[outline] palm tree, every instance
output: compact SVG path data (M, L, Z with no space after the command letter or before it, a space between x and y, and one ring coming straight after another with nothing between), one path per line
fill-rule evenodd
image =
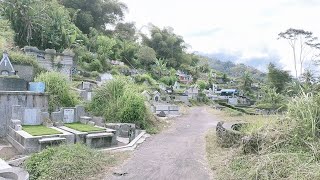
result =
M163 74L167 69L166 64L167 66L167 62L164 61L164 59L157 59L155 62L156 67L155 68L155 69L157 73L158 75L159 73L160 78L161 78Z

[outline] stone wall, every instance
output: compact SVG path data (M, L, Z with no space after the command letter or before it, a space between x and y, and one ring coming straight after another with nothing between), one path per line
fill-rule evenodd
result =
M25 49L24 50L27 55L34 56L36 57L39 64L42 67L49 71L55 71L60 72L68 76L69 77L71 77L71 71L74 66L74 64L73 60L74 54L69 52L59 53L52 49L46 49L45 51L41 51L35 47L31 47L27 46L23 48Z
M0 91L26 91L27 89L27 83L24 79L16 78L4 77L0 77Z
M17 72L17 75L21 78L28 82L32 82L34 78L35 74L34 73L34 68L32 66L28 65L17 65L13 64L14 68Z
M48 112L48 99L49 95L44 93L27 92L27 91L23 92L17 91L0 91L0 137L5 137L8 131L8 126L12 117L12 106L16 105L20 105L21 107L30 108L36 108L40 109L44 112Z

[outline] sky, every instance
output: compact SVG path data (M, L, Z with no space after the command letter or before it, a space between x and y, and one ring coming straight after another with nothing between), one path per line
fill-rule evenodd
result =
M312 31L316 37L320 37L320 23L318 22L320 17L320 0L195 0L120 0L127 5L129 9L127 13L125 21L132 21L136 22L137 29L145 30L145 25L151 23L159 27L165 27L169 26L173 28L175 33L182 36L187 44L190 45L189 51L204 53L209 55L213 54L223 60L230 60L239 63L243 63L252 65L259 69L264 70L269 62L275 62L284 69L293 71L294 67L292 59L292 53L290 47L286 41L277 39L279 33L290 28L302 29Z

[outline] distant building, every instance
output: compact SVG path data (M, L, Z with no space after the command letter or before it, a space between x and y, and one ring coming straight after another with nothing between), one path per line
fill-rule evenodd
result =
M189 75L179 70L178 70L176 74L176 75L178 78L179 82L187 84L192 83L193 80L192 75Z
M185 94L188 95L189 100L190 99L194 99L198 97L199 93L199 88L197 87L190 87L190 88L186 90Z
M231 97L238 96L239 95L239 91L236 89L222 89L220 92L220 96L224 96Z

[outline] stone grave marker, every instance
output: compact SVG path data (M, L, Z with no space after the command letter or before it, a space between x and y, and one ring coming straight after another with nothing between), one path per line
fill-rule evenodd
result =
M63 112L63 119L64 123L71 123L75 122L75 110L73 109L64 109Z
M90 88L90 82L83 82L82 85L82 89L87 90L91 89Z
M27 107L24 111L23 120L23 125L41 125L42 123L41 110L39 109L27 109Z

